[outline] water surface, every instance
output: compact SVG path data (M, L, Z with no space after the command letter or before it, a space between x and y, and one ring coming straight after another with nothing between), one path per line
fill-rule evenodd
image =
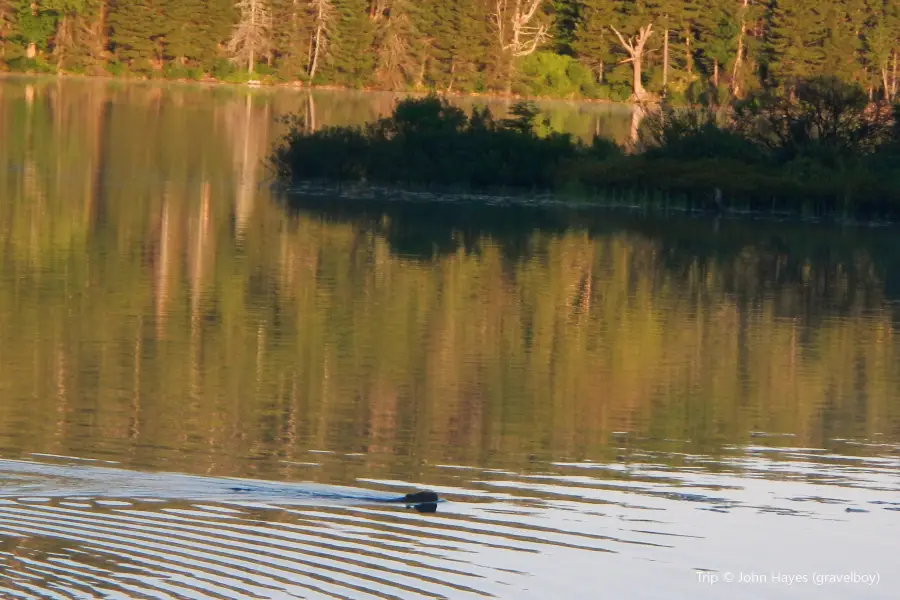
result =
M303 107L309 96L198 87L9 79L0 81L0 588L10 598L570 598L602 596L634 598L894 598L899 588L895 570L900 518L900 263L895 229L830 228L813 224L690 219L452 206L440 211L387 202L362 206L330 196L285 197L270 190L260 163L278 130L274 115ZM374 500L432 488L446 499L432 515ZM355 94L330 96L332 115L369 116L373 99ZM252 480L252 493L230 493L231 479ZM822 582L817 576L847 576L849 583Z

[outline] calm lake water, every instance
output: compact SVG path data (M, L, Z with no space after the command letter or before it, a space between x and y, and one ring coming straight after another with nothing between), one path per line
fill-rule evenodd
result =
M274 117L287 111L314 111L317 124L358 122L391 109L388 96L26 79L1 79L0 95L0 598L594 598L895 598L900 590L900 250L896 229L832 228L810 224L644 217L634 214L575 215L564 212L375 202L367 207L327 194L284 197L269 189L261 162L278 132ZM618 108L561 105L549 108L570 132L628 135L629 117ZM432 515L376 501L418 489L434 489L446 499Z

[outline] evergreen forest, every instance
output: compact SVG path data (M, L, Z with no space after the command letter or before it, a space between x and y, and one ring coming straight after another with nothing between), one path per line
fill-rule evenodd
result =
M828 75L862 87L872 99L893 99L898 93L898 54L900 50L900 2L894 0L238 0L49 0L0 0L0 70L246 82L295 83L342 87L623 100L665 98L671 102L726 102L762 87L790 91L796 80Z

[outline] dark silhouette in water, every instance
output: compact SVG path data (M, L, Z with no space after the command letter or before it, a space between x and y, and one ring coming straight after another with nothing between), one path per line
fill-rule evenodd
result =
M418 491L420 492L409 493L401 497L389 498L370 498L371 501L378 502L404 504L408 507L412 507L421 512L431 513L436 511L437 504L440 500L437 493L430 491ZM255 490L251 487L231 487L230 490L236 492L250 492Z
M404 495L406 496L386 500L382 500L383 502L400 503L406 504L407 508L411 507L422 513L434 513L437 509L437 504L439 497L437 493L430 491L421 491Z
M440 500L437 493L430 491L421 491L408 494L401 498L386 500L390 502L413 504L436 503Z

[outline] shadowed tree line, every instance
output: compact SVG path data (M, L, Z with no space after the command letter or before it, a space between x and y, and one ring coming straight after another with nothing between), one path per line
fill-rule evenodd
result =
M719 211L742 210L897 219L900 214L900 105L871 104L863 89L830 76L798 82L792 97L761 91L733 104L727 110L677 109L667 105L647 115L635 133L635 143L626 148L596 135L590 143L553 130L532 104L515 103L508 118L498 119L487 109L475 109L469 114L437 96L399 100L392 115L363 126L334 127L310 131L297 115L287 118L290 129L270 157L275 173L284 181L296 183L312 180L410 185L432 189L476 190L481 189L556 190L606 204L622 203Z
M481 0L89 0L0 0L0 59L9 69L199 79L280 81L397 90L531 94L545 96L643 100L661 96L673 101L720 103L762 87L791 92L797 80L828 74L862 86L869 97L894 98L898 91L898 53L900 49L900 8L893 0Z

